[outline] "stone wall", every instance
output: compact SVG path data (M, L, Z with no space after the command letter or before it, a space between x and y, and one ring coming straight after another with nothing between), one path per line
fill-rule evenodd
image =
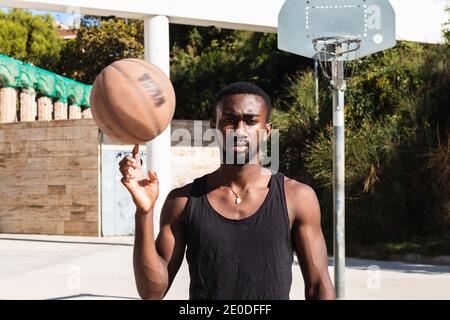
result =
M207 129L209 129L209 121L178 120L173 120L171 124L172 148L171 147L172 175L171 188L179 187L191 182L196 178L213 171L219 167L220 161L220 157L218 148L211 146L211 140L207 139L205 140L201 139ZM117 141L114 141L102 134L101 141L104 145L112 145L119 146L131 151L133 147L132 145L125 145ZM139 150L146 150L146 146L142 145ZM180 138L183 133L183 139ZM197 136L196 141L194 138ZM187 132L188 136L185 135Z
M99 225L99 200L98 196L99 184L99 132L93 120L65 120L59 121L17 122L19 123L0 124L0 233L25 233L96 236L100 234Z
M101 236L101 194L100 141L107 140L98 129L92 119L21 122L0 124L0 233L56 234L63 235ZM194 146L194 140L185 140L181 145L175 141L172 142L172 187L177 187L190 182L195 178L214 170L219 166L219 153L217 148L211 147ZM194 138L193 121L181 121L173 120L172 125L172 132L181 128L187 129ZM208 127L207 122L200 123L200 133Z

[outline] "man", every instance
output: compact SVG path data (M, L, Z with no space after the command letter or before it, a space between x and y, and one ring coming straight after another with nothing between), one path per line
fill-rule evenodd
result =
M153 207L158 195L158 179L155 172L150 171L148 179L142 174L137 145L133 148L133 157L125 157L120 163L122 182L129 191L137 208L134 254L134 269L137 288L142 299L162 299L169 289L183 259L185 250L190 272L190 299L288 299L292 281L293 249L297 254L305 284L305 298L310 299L335 299L335 292L328 273L327 262L327 251L320 224L320 208L314 191L306 185L277 173L273 173L259 164L259 146L270 137L272 129L269 119L271 107L269 98L263 90L251 83L239 82L228 86L219 93L210 125L217 130L222 157L219 169L170 192L162 208L159 234L155 242L153 223Z

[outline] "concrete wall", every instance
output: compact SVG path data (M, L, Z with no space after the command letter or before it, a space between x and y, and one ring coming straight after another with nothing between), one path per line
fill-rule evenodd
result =
M65 235L101 236L101 187L100 148L101 144L121 144L110 140L100 132L92 119L22 122L0 124L0 233L54 234ZM217 147L194 146L194 126L192 121L181 121L173 120L172 131L183 128L190 132L192 140L184 140L181 146L176 140L172 144L172 188L191 182L195 178L214 170L219 166L219 155ZM199 123L201 134L208 126L206 122Z
M213 171L219 167L220 161L220 157L218 148L211 146L211 140L207 139L205 141L201 138L209 128L209 121L178 120L173 120L171 124L172 146L171 150L172 162L172 173L171 188L179 187L191 182L196 178ZM113 146L121 150L132 150L133 145L126 145L116 141L112 140L107 136L101 133L101 142L103 146ZM140 145L140 150L146 150L146 145ZM181 134L186 134L187 132L188 136L183 135L183 139L180 138Z
M22 233L55 234L95 236L99 235L99 201L98 197L99 183L99 147L98 142L99 136L97 127L92 120L65 120L61 121L20 122L18 123L0 124L0 233Z
M181 186L191 182L196 178L213 171L219 167L220 159L219 153L217 148L205 147L196 147L174 146L172 148L172 188Z

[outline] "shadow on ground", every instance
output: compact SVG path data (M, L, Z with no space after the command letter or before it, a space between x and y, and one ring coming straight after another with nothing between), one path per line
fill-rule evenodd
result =
M140 300L140 299L132 297L113 296L109 295L103 295L84 293L79 293L81 294L67 296L52 298L46 299L49 300L68 300L75 299L84 300L105 299L135 300Z
M0 240L15 241L22 241L35 242L56 243L78 244L101 245L105 245L112 246L110 245L117 246L133 246L133 244L121 243L98 242L75 241L59 240L50 240L32 239L12 238L0 238Z
M353 269L366 270L370 266L375 266L379 267L382 271L391 271L405 273L410 273L431 275L436 274L450 274L450 266L438 265L423 264L403 262L399 261L390 261L368 260L362 259L346 258L346 266ZM333 266L333 259L329 259L329 265Z

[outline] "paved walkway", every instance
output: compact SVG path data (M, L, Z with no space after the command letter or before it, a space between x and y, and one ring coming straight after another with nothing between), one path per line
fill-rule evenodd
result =
M58 236L16 235L0 234L0 299L138 299L134 281L132 265L133 237L105 238L72 237ZM450 266L423 265L399 262L390 262L347 258L346 293L348 299L450 299ZM166 299L188 299L189 276L186 263L183 264ZM293 266L293 284L291 292L291 299L303 299L303 282L298 264L296 262ZM329 271L333 276L333 267L329 266Z

